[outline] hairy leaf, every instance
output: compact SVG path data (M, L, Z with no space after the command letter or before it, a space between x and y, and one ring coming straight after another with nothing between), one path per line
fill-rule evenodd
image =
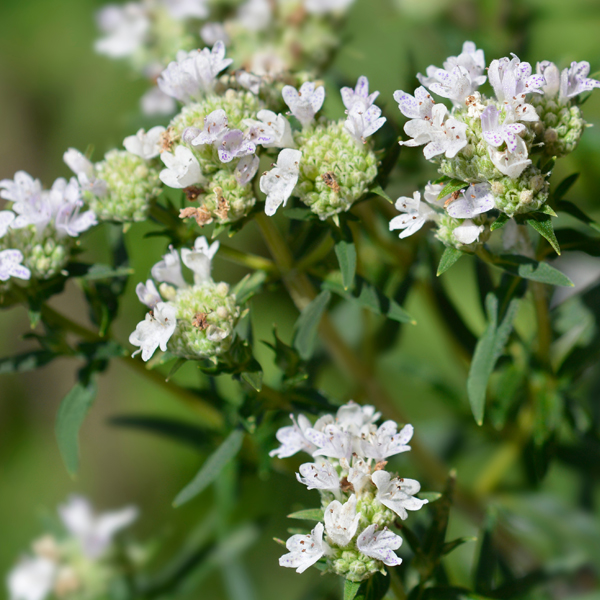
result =
M353 285L356 267L357 257L356 249L354 244L343 240L340 240L335 246L335 251L340 267L344 289L347 290Z
M303 520L319 521L323 520L323 509L306 509L289 514L288 518Z
M547 240L558 255L561 254L559 245L555 235L551 215L533 215L533 216L526 218L526 223L534 229Z
M468 187L469 183L456 179L452 179L445 184L443 188L438 195L438 199L441 199L450 194L452 194Z
M455 264L464 254L463 252L453 247L447 246L442 255L438 266L436 275L439 276L442 274Z
M531 258L519 255L510 255L504 254L494 258L492 264L516 276L539 282L557 286L573 287L573 284L567 276L545 262L539 262Z
M331 298L330 291L323 291L304 308L296 323L293 345L298 351L303 360L307 360L311 357L314 351L316 343L318 327L322 316Z

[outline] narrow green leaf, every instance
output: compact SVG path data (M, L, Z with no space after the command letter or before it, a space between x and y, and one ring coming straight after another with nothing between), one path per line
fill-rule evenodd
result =
M559 201L563 199L563 198L569 190L574 184L577 180L579 176L579 173L575 173L565 178L557 187L552 196L555 201Z
M489 293L486 299L486 307L488 315L488 324L482 336L477 343L470 368L467 383L467 392L474 417L479 426L483 423L487 385L496 363L502 352L512 329L512 323L516 315L519 303L517 298L511 299L501 322L498 322L499 304L498 298L495 293Z
M316 343L318 327L322 316L331 298L330 291L324 290L304 308L296 323L293 346L297 349L302 359L307 360L311 357L314 351Z
M502 255L495 257L492 264L514 275L527 279L557 286L573 287L573 284L567 276L545 262L539 262L527 257L519 255Z
M340 240L335 246L335 251L340 267L344 289L348 289L352 287L354 280L357 258L355 244Z
M379 572L378 572L367 580L362 582L358 592L354 600L382 600L385 596L390 586L390 576L385 576Z
M499 229L505 225L510 219L505 213L500 213L496 220L494 221L490 227L490 230L493 231Z
M600 225L594 221L575 205L569 201L561 200L557 205L557 210L569 214L575 218L589 226L600 233Z
M385 199L389 202L393 204L394 204L394 200L386 193L380 185L377 185L369 189L370 192L380 196L381 197Z
M466 543L471 542L477 541L477 537L462 537L445 543L442 549L441 555L447 555L460 546Z
M244 435L242 430L236 429L231 433L219 447L205 462L192 481L178 494L173 503L174 507L178 507L191 500L217 479L223 469L238 453L241 447Z
M95 264L90 267L85 275L82 276L82 279L90 281L93 280L108 279L118 277L124 277L133 274L134 270L132 268L126 267L114 268L109 265L99 264Z
M263 271L258 270L253 273L247 275L231 290L236 296L237 303L241 305L248 301L252 296L259 292L267 277L267 274Z
M438 267L436 275L439 276L442 274L455 264L464 254L463 252L453 247L448 246L445 249L441 257Z
M539 209L538 209L537 213L540 213L552 216L553 217L557 217L557 214L549 204L545 204Z
M580 251L596 257L600 257L600 238L588 236L574 229L561 229L556 231L557 240L559 241L563 250Z
M321 521L323 520L323 509L306 509L299 511L287 515L289 518L302 520Z
M79 465L79 430L96 396L97 388L96 382L91 379L87 385L78 382L65 397L62 401L57 414L55 432L60 452L68 472L72 476L76 475Z
M361 583L359 582L353 582L346 579L344 585L343 600L354 600L359 590Z
M188 360L189 359L183 358L178 358L174 365L171 368L166 378L166 381L169 381L176 373Z
M261 369L260 371L250 372L245 372L241 373L241 378L247 383L255 390L258 392L260 392L262 388L263 373Z
M526 219L526 223L535 230L547 240L558 255L561 254L559 245L555 235L551 215L535 215Z
M442 493L438 492L420 492L419 494L419 498L427 500L430 503L434 502L442 497Z
M310 220L315 218L316 216L310 209L302 208L290 208L284 210L283 213L287 218L294 220Z
M25 372L36 369L43 366L53 360L58 355L46 350L38 350L17 355L5 358L0 360L0 374L16 373Z
M456 179L451 179L443 188L439 194L437 199L441 199L448 195L466 188L469 186L469 183Z

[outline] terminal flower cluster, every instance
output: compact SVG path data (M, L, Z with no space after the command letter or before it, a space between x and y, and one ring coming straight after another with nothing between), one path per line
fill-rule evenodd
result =
M446 245L461 247L485 241L495 216L502 213L508 217L542 211L548 198L550 169L542 169L549 159L565 155L575 149L585 126L575 97L600 85L599 81L588 78L590 68L588 62L574 63L561 73L555 65L546 61L538 64L535 74L530 64L522 61L515 55L492 61L487 68L483 51L466 41L460 55L446 59L442 68L428 67L425 75L417 75L421 85L412 95L401 90L395 92L394 97L403 115L409 119L403 128L410 139L399 143L409 147L424 146L424 156L439 166L440 180L427 186L422 198L418 191L413 198L400 197L395 206L401 214L390 222L390 230L401 230L400 237L411 235L429 220L437 224L437 235ZM478 90L487 81L495 94L487 97ZM450 100L452 107L436 102L432 94ZM442 192L449 181L454 191L446 195Z
M210 359L214 362L230 348L234 338L234 329L240 317L241 311L227 283L215 283L211 277L211 261L218 249L219 241L209 245L205 237L198 237L192 249L183 248L180 252L171 247L166 255L152 267L152 278L137 285L136 292L140 301L148 307L149 311L130 336L129 343L140 348L133 355L141 353L143 361L148 361L157 349L188 359ZM187 283L182 275L181 262L193 272L194 285Z
M336 573L352 581L363 581L378 571L385 573L385 566L397 566L403 561L395 552L401 545L403 539L391 529L397 519L406 520L409 511L419 510L428 501L415 496L420 490L420 484L415 480L397 477L385 469L388 458L410 450L409 443L413 434L413 426L407 425L399 430L395 421L386 421L380 425L375 425L381 415L371 406L361 406L351 401L339 408L335 415L328 414L320 418L313 424L303 415L291 416L293 424L278 430L277 437L281 445L270 454L283 459L303 450L315 459L300 466L297 479L309 489L320 490L323 518L308 535L295 534L285 542L289 552L280 558L280 565L296 569L299 574L319 561L323 562L327 571Z
M120 576L114 555L116 535L135 521L138 515L137 508L131 507L97 515L84 497L74 496L58 509L61 522L65 532L63 536L46 535L33 542L31 553L22 557L8 575L7 584L10 600L44 600L48 598L63 598L75 600L103 597L108 594L111 584Z

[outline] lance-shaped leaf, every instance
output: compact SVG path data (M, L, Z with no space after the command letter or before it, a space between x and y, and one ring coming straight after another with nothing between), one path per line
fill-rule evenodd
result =
M492 231L499 229L505 225L510 219L510 217L504 213L500 213L496 220L491 224L490 229Z
M498 359L502 353L512 329L512 324L518 310L518 298L511 298L504 313L500 314L501 306L498 296L494 293L489 293L486 299L486 308L488 316L488 324L483 334L477 343L471 364L467 384L467 389L471 407L475 420L480 426L483 422L487 385Z
M232 290L236 297L238 304L243 304L254 295L260 291L264 282L265 282L267 275L264 271L259 270L245 276Z
M367 580L362 582L356 595L354 600L382 600L388 592L390 585L390 576L385 576L379 572L378 572Z
M466 188L469 187L469 183L456 179L452 179L446 183L443 188L438 195L438 199L441 199L448 195Z
M45 365L57 357L57 354L46 350L38 350L0 359L0 374L17 373L24 372L36 369Z
M557 210L569 214L583 223L587 225L600 233L600 225L593 220L580 209L575 205L568 201L562 200L557 203Z
M383 198L389 202L393 204L394 202L390 196L386 193L380 185L376 185L368 190L370 192L379 196Z
M464 256L464 253L456 248L448 246L445 249L442 255L438 266L436 275L439 276L442 274L455 264L458 260Z
M347 290L353 285L356 268L357 256L356 249L354 243L348 242L344 240L341 240L335 244L335 251L340 267L344 289Z
M60 452L68 472L72 476L76 475L79 465L79 430L97 394L97 386L95 380L91 379L85 384L79 381L65 397L61 403L57 415L55 427L55 432Z
M359 590L361 583L359 582L353 582L346 579L344 583L344 587L343 600L354 600Z
M331 298L330 291L324 290L304 308L296 323L293 345L299 353L303 360L308 360L312 355L314 351L316 343L318 327L322 316Z
M521 278L557 286L573 287L572 281L565 275L555 268L544 262L539 262L526 256L502 254L504 255L495 256L490 260L491 264Z
M556 231L557 238L564 250L579 251L584 252L591 256L600 257L600 238L588 236L574 229L561 229Z
M288 518L303 520L319 521L323 521L324 516L322 509L306 509L299 511L295 512L288 515Z
M562 200L571 187L572 187L579 177L579 173L576 173L566 177L556 188L552 195L553 201L558 201Z
M241 448L244 435L242 430L236 429L229 435L221 445L205 462L195 477L177 496L174 501L173 506L178 507L187 502L196 496L217 479L217 478L226 465L236 456Z
M559 245L555 235L551 216L546 214L535 214L525 219L526 223L530 226L546 239L558 255L561 254Z

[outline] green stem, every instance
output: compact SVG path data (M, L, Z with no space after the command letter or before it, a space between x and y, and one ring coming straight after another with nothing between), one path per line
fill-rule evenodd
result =
M552 330L548 302L548 293L547 286L538 282L531 282L531 286L533 295L536 314L538 337L537 353L539 361L547 371L552 372L550 356L550 351L552 340Z
M221 244L219 248L219 256L227 260L254 270L263 270L268 272L272 272L278 270L272 260L254 254L243 252L234 248L227 246Z

